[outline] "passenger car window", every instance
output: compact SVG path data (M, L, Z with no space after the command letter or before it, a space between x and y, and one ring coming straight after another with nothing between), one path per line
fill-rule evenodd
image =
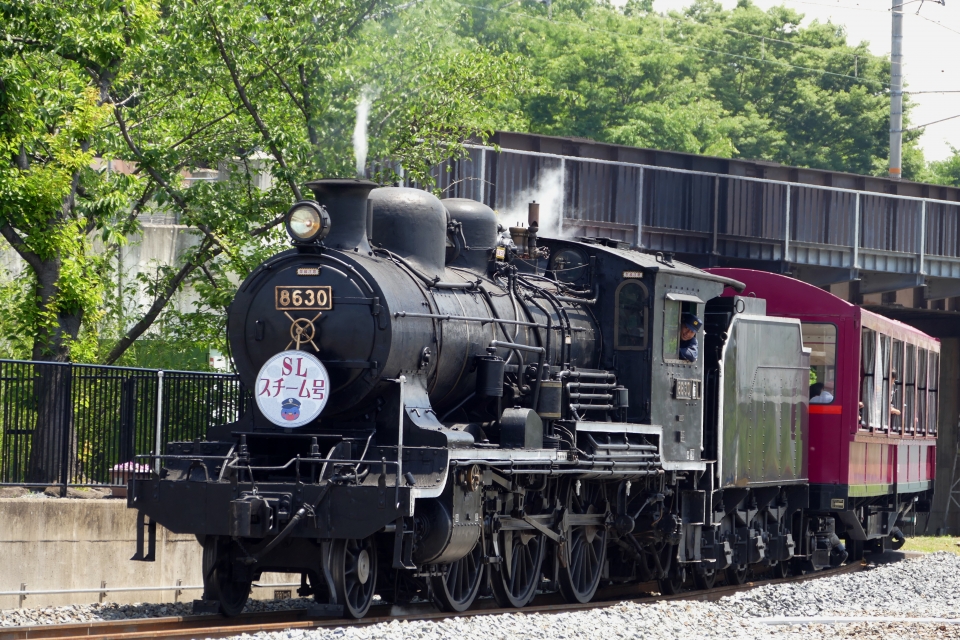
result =
M829 404L835 401L836 390L837 330L835 325L827 323L816 323L802 322L802 329L803 346L811 348L810 369L809 381L810 385L810 404Z
M615 348L619 350L641 350L646 348L646 320L647 292L645 287L640 282L627 280L618 287L616 294L616 319Z
M926 433L929 435L936 435L938 430L938 397L940 366L940 356L938 353L931 351L928 358L929 366L927 381L927 388L928 392L927 401L927 410Z
M861 349L860 402L862 406L860 410L860 427L866 429L880 426L880 408L883 403L878 404L877 376L876 376L879 360L877 356L878 337L876 332L865 327L861 330Z

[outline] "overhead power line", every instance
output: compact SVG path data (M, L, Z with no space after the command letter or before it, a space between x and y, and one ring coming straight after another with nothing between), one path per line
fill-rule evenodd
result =
M956 34L960 35L960 31L947 26L938 21L931 19L919 14L904 14L907 15L913 15L924 20L936 25L946 30Z
M916 126L903 130L906 131L911 131L924 128L931 125L954 119L960 118L960 114L941 119L921 125Z

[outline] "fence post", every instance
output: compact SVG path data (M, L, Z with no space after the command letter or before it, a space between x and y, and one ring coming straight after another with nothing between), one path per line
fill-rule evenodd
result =
M720 176L714 176L713 193L712 224L712 232L711 255L714 256L713 260L719 255L718 250L719 211L720 205L719 206Z
M564 224L566 197L566 167L565 158L561 158L560 162L561 180L561 196L560 209L558 219L558 226L557 235L562 237Z
M644 172L644 168L640 167L638 172L637 191L637 195L636 242L636 246L642 248L643 246L643 239L642 235L643 227L643 211Z
M486 189L487 182L486 179L486 149L481 147L480 154L480 196L479 201L484 204L487 204Z
M783 261L785 263L789 262L791 214L791 185L787 183L786 190L786 206L784 222L784 226Z
M61 389L65 388L66 392L62 397L61 418L61 484L60 493L61 497L66 497L70 474L69 470L70 464L71 440L72 382L72 363L67 363L58 372L64 372L65 380L59 381Z
M855 209L854 232L852 252L852 269L859 269L859 256L860 234L861 208L861 198L858 192L855 196Z
M27 585L26 583L21 583L20 588L19 603L18 608L23 608L25 599L26 599L27 595L26 593Z
M925 263L925 245L926 223L926 200L922 200L921 203L920 228L918 242L918 273L921 277L924 275Z
M157 391L157 410L155 442L155 471L159 477L161 469L162 426L163 410L163 392L164 370L157 371L158 378Z

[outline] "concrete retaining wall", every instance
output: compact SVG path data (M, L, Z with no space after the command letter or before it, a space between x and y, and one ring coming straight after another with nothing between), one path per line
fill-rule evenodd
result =
M136 511L126 508L126 499L87 500L20 498L16 499L0 499L0 592L18 591L25 582L28 590L55 589L95 589L105 582L107 587L175 586L179 579L184 586L201 586L201 547L193 535L177 535L158 526L156 562L136 562L129 560L135 551L136 531ZM24 608L99 602L99 593L31 595L23 603ZM175 590L141 591L107 593L104 601L124 603L141 602L174 602ZM299 575L265 574L259 584L299 582ZM252 597L267 599L274 598L274 586L254 587ZM19 596L0 596L0 610L20 607ZM180 602L201 598L201 590L186 589L179 596ZM280 587L295 592L297 587Z

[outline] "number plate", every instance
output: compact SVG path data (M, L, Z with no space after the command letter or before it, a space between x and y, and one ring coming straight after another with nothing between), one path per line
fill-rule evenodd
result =
M275 286L275 306L277 310L285 311L290 310L332 310L332 292L330 286Z

